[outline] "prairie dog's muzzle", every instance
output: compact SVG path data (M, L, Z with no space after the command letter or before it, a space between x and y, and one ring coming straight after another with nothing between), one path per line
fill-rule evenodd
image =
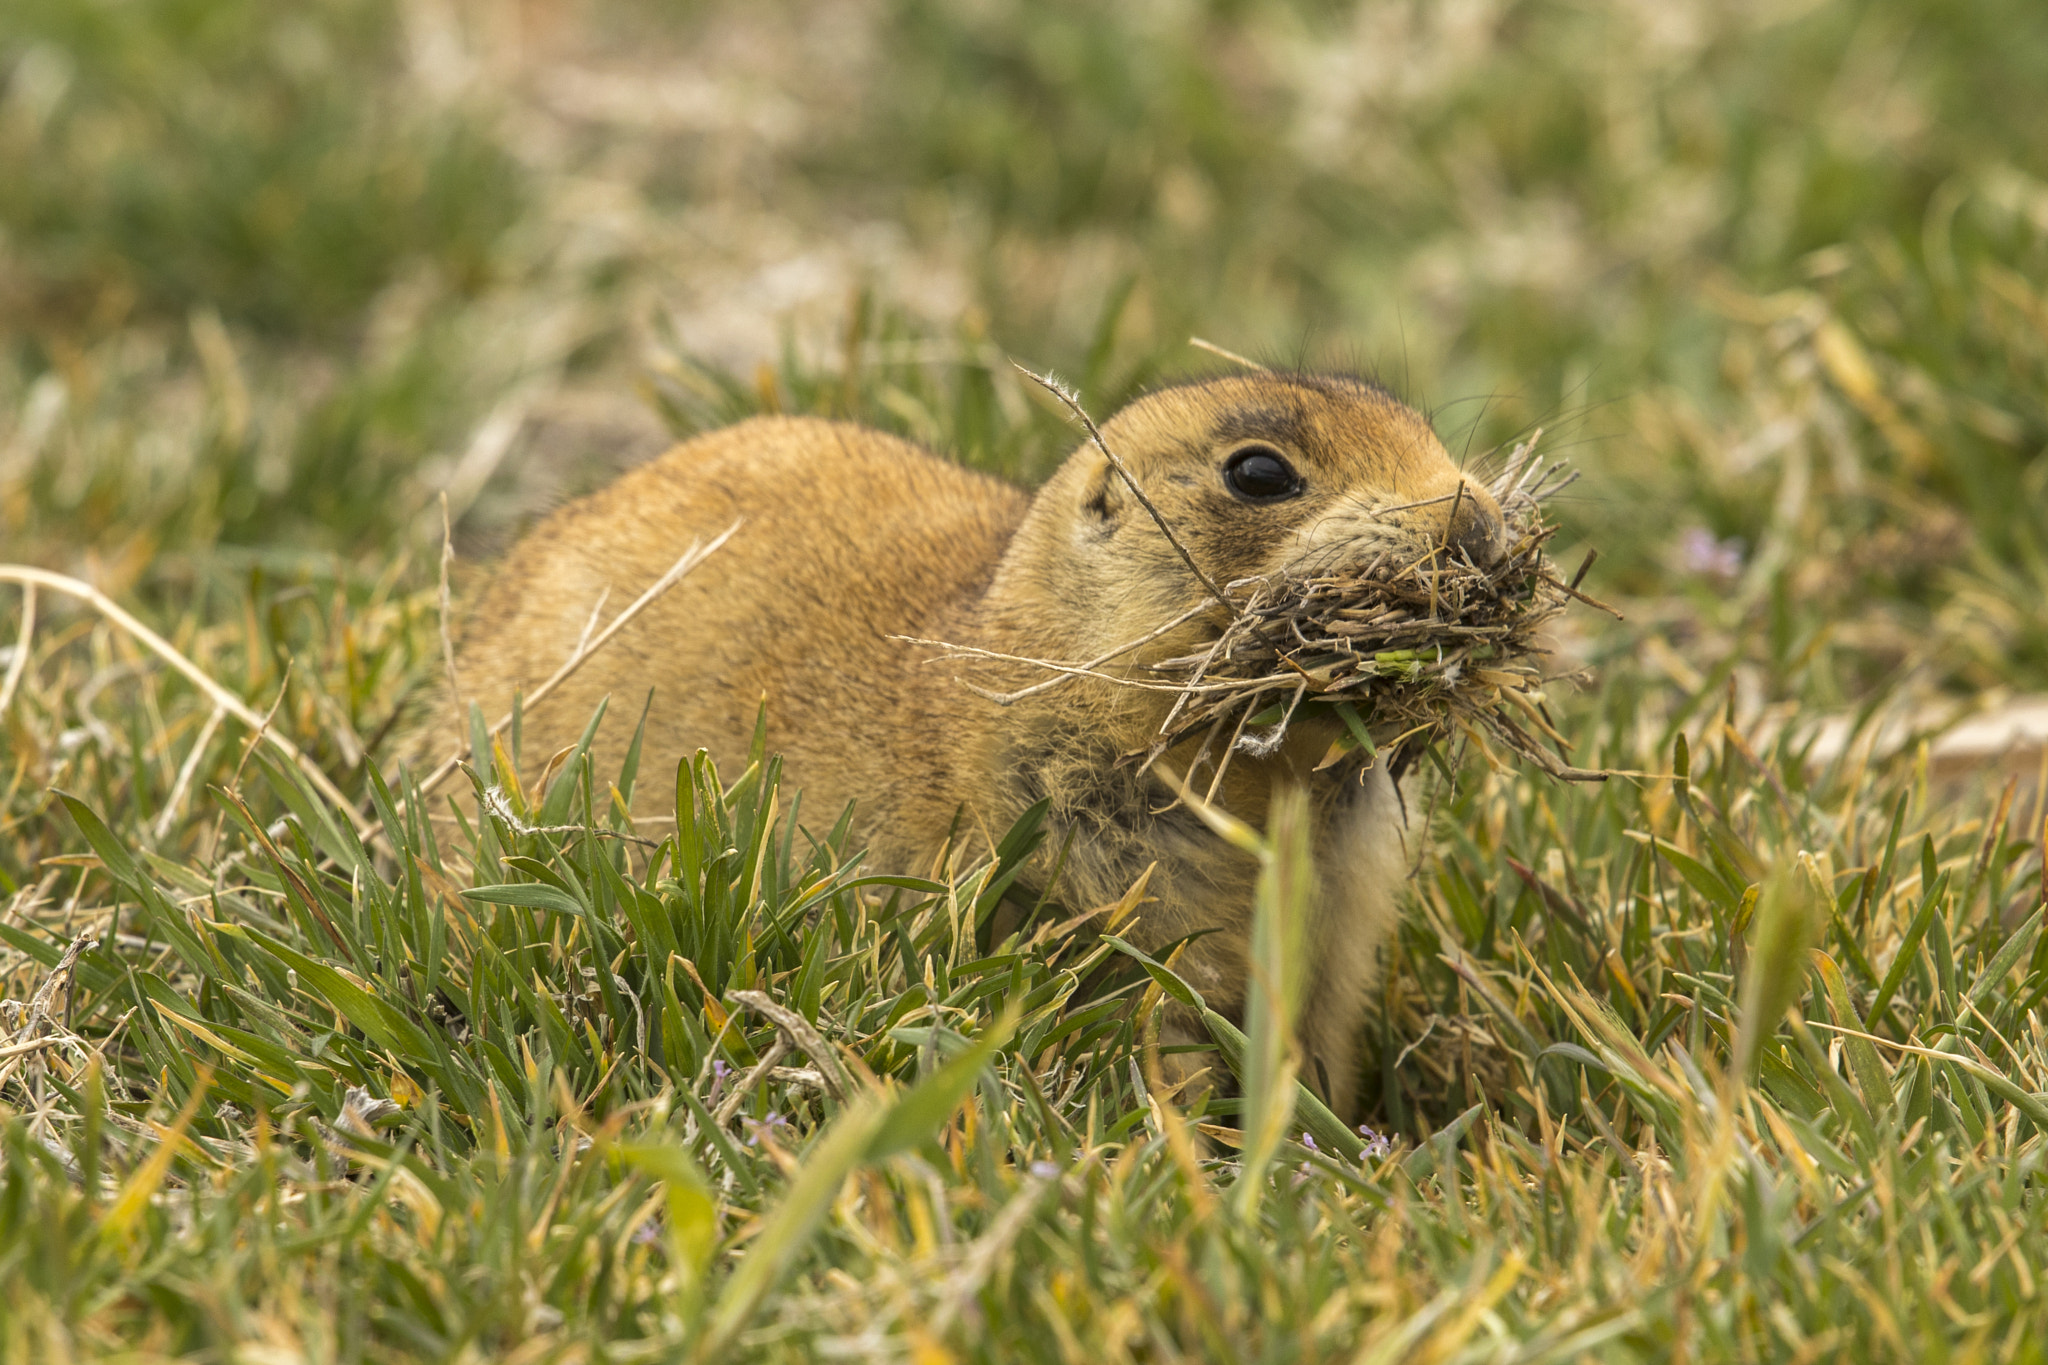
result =
M1352 562L1363 563L1382 550L1393 550L1423 558L1440 547L1485 569L1499 563L1508 549L1505 523L1495 498L1469 478L1447 493L1421 500L1396 500L1383 495L1349 498L1301 530L1288 560L1296 570L1313 572L1341 569Z
M1486 490L1467 478L1444 510L1443 542L1455 555L1462 554L1478 567L1487 568L1499 563L1508 550L1504 519L1496 501Z

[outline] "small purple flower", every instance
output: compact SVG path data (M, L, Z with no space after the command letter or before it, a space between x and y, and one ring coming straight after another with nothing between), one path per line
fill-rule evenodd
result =
M772 1137L775 1130L783 1130L789 1127L788 1120L772 1109L763 1119L757 1120L742 1115L742 1121L749 1129L747 1146L758 1146L764 1134Z
M712 1063L712 1084L706 1100L707 1105L715 1105L721 1096L726 1079L731 1074L731 1067L722 1059L714 1059Z
M1053 1162L1043 1159L1032 1162L1028 1168L1030 1174L1041 1179L1053 1179L1059 1175L1059 1169Z
M1679 538L1678 559L1682 568L1687 572L1724 581L1736 578L1742 571L1747 545L1739 538L1718 539L1704 527L1694 526L1686 529Z
M1301 1139L1302 1145L1312 1152L1319 1152L1319 1147L1315 1140L1310 1132L1304 1131L1301 1135Z
M637 1245L653 1245L659 1242L663 1231L658 1219L651 1219L635 1231L631 1240Z
M1382 1134L1374 1130L1368 1125L1360 1124L1357 1130L1364 1140L1363 1157L1375 1159L1384 1158L1391 1152L1394 1139L1393 1134Z

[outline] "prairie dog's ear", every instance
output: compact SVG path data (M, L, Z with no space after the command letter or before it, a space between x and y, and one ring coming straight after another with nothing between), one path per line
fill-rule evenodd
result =
M1107 530L1118 520L1127 494L1121 479L1112 465L1097 452L1090 475L1085 484L1086 493L1083 500L1083 509L1098 529Z

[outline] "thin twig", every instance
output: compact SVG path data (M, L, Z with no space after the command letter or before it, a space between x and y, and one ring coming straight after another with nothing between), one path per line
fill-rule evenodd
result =
M1200 337L1192 335L1187 342L1190 346L1209 352L1247 369L1260 373L1271 373L1269 367Z
M16 1039L48 1022L51 1004L59 986L74 969L77 959L85 952L97 947L101 937L94 929L85 929L75 936L58 963L53 966L29 1002L21 1029L17 1032Z
M1466 489L1465 481L1461 479L1455 491L1450 511L1447 516L1442 546L1447 555L1452 547L1452 538L1455 533L1458 515Z
M1174 723L1195 693L1192 689L1202 682L1208 669L1228 642L1228 635L1219 635L1196 665L1188 680L1189 686L1175 701L1159 728L1158 732L1162 737L1172 733Z
M661 848L661 842L633 834L594 825L565 824L559 825L534 825L523 820L514 812L501 787L491 786L484 793L484 804L489 813L506 824L515 833L523 836L540 835L589 835L602 839L607 838L651 848ZM544 791L547 781L545 777L536 787Z
M94 929L86 929L75 936L58 963L52 967L20 1015L20 1023L6 1046L0 1048L0 1060L7 1060L9 1065L0 1069L0 1083L4 1083L20 1065L20 1059L49 1047L70 1044L85 1050L83 1042L53 1019L51 1009L59 987L71 980L78 957L99 945L101 937Z
M223 707L216 705L209 715L178 773L171 791L152 829L152 842L160 842L168 832L182 803L207 748L226 713Z
M1567 591L1576 591L1587 575L1600 553L1597 547L1589 547L1587 553L1567 586Z
M228 793L238 792L241 779L247 763L256 746L262 742L287 694L296 660L288 657L285 661L277 695L257 727L253 729L244 744L233 771L224 789ZM207 846L209 859L219 847L226 825L227 811L223 808L217 814ZM236 852L215 867L216 878L242 854ZM371 837L381 839L381 833L373 831Z
M462 703L463 693L459 683L450 626L452 615L451 607L450 570L454 557L448 495L444 488L439 498L443 527L443 543L439 565L439 632L451 701L459 708Z
M757 1084L776 1068L777 1063L792 1050L787 1037L778 1032L776 1038L754 1067L736 1081L731 1091L714 1115L714 1122L721 1128L731 1121Z
M1452 501L1461 497L1464 490L1463 482L1454 492L1412 502L1373 507L1369 509L1373 516L1378 517L1391 513L1412 510Z
M0 1048L0 1060L23 1056L72 1041L69 1037L63 1034L50 1034L37 1037L24 1042L12 1044Z
M673 565L593 639L580 644L568 659L521 704L524 709L536 706L574 673L644 609L726 543L744 524L737 521L707 544L695 541ZM458 765L471 756L471 746L465 742L421 782L420 789L423 794L429 793L457 769ZM492 740L511 724L513 713L509 710L485 735Z
M499 467L535 406L554 385L555 376L548 374L504 396L493 408L476 430L468 446L447 477L443 492L452 490L459 516L468 510Z
M1073 670L1057 673L1054 677L1009 693L996 693L967 685L976 693L1002 706L1008 706L1018 701L1043 692L1079 676L1087 676L1102 665L1161 637L1219 604L1213 597L1204 601L1145 635L1121 645L1083 664L1073 666ZM889 636L890 641L928 645L943 643L907 636ZM968 647L943 644L950 651L957 651ZM1043 666L1062 667L1041 664L1037 660L1019 660Z
M1244 684L1235 681L1191 688L1188 684L1176 682L1156 682L1130 678L1089 668L1084 665L1069 664L994 651L923 637L895 636L890 638L901 642L944 649L952 656L1028 665L1050 670L1063 675L1090 677L1137 689L1180 693L1209 691L1224 692L1240 690ZM969 684L962 684L972 691L994 701L1003 696Z
M1207 803L1213 804L1232 760L1242 742L1245 729L1253 710L1252 702L1248 701L1239 707L1237 717L1229 740L1224 746L1203 799ZM1192 770L1189 775L1191 781L1193 776Z
M838 1101L844 1102L855 1093L855 1085L839 1056L803 1015L781 1004L762 992L750 990L732 991L733 1000L753 1009L773 1022L784 1037L810 1057L817 1066L823 1087Z
M1546 571L1542 576L1548 582L1585 604L1608 614L1618 621L1625 620L1623 613L1611 606L1583 592Z
M609 598L610 585L606 584L601 590L581 631L575 649L580 652L586 648L600 621L602 611Z
M1109 462L1161 530L1190 571L1205 588L1235 616L1242 616L1240 610L1206 572L1202 570L1161 513L1120 458L1108 447L1097 426L1081 404L1077 395L1051 375L1038 373L1013 360L1012 364L1022 373L1061 400L1083 425L1091 441Z
M1537 427L1527 439L1514 447L1488 490L1506 514L1510 500L1519 492L1535 467L1533 458L1544 429Z
M279 684L278 693L247 740L228 784L228 790L237 790L249 758L255 749L269 734L276 715L287 696L296 659L287 658Z
M346 812L360 834L369 834L371 825L312 758L282 735L268 729L254 711L154 631L135 618L97 588L81 580L24 565L0 564L0 580L44 587L86 602L142 643L207 695L216 705L256 732L301 770L318 791L335 806Z

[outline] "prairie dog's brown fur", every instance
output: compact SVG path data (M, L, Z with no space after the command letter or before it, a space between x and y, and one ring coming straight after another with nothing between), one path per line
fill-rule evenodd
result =
M725 547L655 603L523 722L523 754L534 766L575 740L603 696L634 713L652 688L642 762L655 773L701 746L727 771L745 755L765 696L770 750L783 755L786 781L826 821L854 802L854 842L889 870L931 871L960 812L962 827L998 836L1035 800L1050 798L1048 851L1071 839L1059 895L1073 909L1110 903L1156 862L1136 936L1157 945L1204 928L1180 968L1216 1008L1242 1009L1254 869L1149 774L1117 757L1148 747L1173 698L1099 679L1075 679L1004 708L963 687L1016 688L1046 675L1022 668L933 662L935 651L888 637L921 636L1039 660L1090 661L1159 627L1209 595L1103 455L1084 442L1034 497L872 429L812 419L763 417L696 438L544 520L515 547L466 628L457 675L493 719L572 653L602 592L621 605L662 573L691 542L745 522ZM1499 509L1455 468L1425 420L1374 385L1343 377L1252 373L1164 389L1133 402L1104 425L1104 436L1210 578L1221 585L1313 559L1339 564L1382 546L1411 547L1419 557L1449 539L1481 559L1501 553ZM1401 806L1384 766L1342 778L1308 773L1333 736L1300 724L1274 754L1237 753L1218 797L1223 808L1260 827L1276 780L1305 780L1313 797L1318 893L1301 1035L1311 1080L1325 1076L1339 1114L1353 1105L1356 1037L1403 871ZM1225 486L1226 461L1252 445L1280 454L1301 477L1299 495L1255 505ZM1103 668L1113 673L1192 652L1214 638L1221 616L1197 619ZM633 727L615 712L595 744L599 773L616 771ZM448 706L437 738L452 746L460 721ZM1165 757L1186 774L1196 744Z

